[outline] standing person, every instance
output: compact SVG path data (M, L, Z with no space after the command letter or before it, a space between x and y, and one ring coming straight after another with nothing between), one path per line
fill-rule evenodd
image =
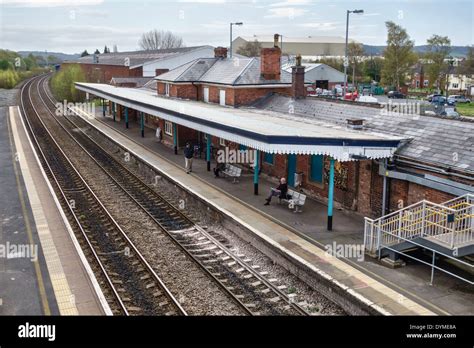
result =
M271 190L265 204L263 205L269 205L271 201L272 197L277 196L282 199L286 199L287 197L288 186L287 185L286 180L283 176L280 180L280 185L276 188L271 188Z
M155 136L158 143L161 142L161 128L158 126L156 130L156 132Z
M192 163L194 154L194 150L193 149L188 142L187 144L186 142L186 146L184 150L185 160L185 165L186 171L189 175L190 172L192 172Z

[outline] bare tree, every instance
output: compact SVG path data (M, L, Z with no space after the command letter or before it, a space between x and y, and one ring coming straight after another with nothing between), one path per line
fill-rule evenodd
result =
M256 40L252 42L251 41L247 42L242 46L237 49L236 52L238 54L249 57L258 57L260 56L260 52L262 48L262 44Z
M150 31L143 34L142 35L139 41L139 47L144 50L154 50L161 49L178 48L185 47L182 37L179 36L169 31L159 31L155 29Z

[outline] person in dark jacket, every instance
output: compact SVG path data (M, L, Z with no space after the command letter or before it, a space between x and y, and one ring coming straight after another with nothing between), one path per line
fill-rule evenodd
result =
M215 177L216 178L220 177L219 173L224 170L225 170L226 166L226 164L224 163L217 163L216 167L213 169Z
M186 143L186 146L184 150L185 160L185 165L186 171L189 175L190 172L192 172L192 163L194 154L194 150L189 143Z
M263 205L269 205L271 201L272 197L277 196L282 199L286 199L287 197L288 187L285 178L281 178L279 186L276 188L271 188L271 190L265 204Z

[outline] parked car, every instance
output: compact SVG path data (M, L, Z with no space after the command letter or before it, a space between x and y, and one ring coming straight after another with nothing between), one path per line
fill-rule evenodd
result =
M426 101L432 102L432 99L435 97L442 96L444 95L438 94L430 94L432 95L428 95L426 99L428 100Z
M470 99L469 99L462 95L452 95L448 97L448 101L453 101L455 103L469 103L471 102Z
M450 100L445 97L441 95L437 96L434 96L431 101L431 104L438 105L445 105L454 106L455 104L454 100Z
M453 108L445 108L444 111L443 111L439 114L443 116L454 117L460 117L459 113Z
M407 96L398 91L389 91L387 95L388 98L401 99L405 99L406 97Z
M370 95L361 95L363 96L358 96L360 97L356 100L359 102L370 103L378 103L378 99Z

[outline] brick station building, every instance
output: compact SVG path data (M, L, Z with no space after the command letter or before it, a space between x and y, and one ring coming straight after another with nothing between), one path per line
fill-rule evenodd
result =
M226 48L216 48L214 58L196 59L159 76L141 88L117 88L105 85L77 83L77 88L102 98L109 100L109 111L117 121L138 122L142 128L159 126L163 131L163 142L177 150L189 142L220 148L228 147L234 149L252 148L259 151L257 168L247 165L241 165L254 175L254 184L258 185L258 176L264 176L276 181L280 177L286 177L290 186L295 186L295 173L302 173L302 180L298 188L310 196L328 203L328 228L333 206L367 216L376 217L424 199L439 203L466 193L473 193L474 163L474 122L466 119L456 119L389 112L378 105L369 105L307 97L303 66L297 63L290 74L280 68L281 51L276 43L274 48L263 48L260 58L227 58Z

